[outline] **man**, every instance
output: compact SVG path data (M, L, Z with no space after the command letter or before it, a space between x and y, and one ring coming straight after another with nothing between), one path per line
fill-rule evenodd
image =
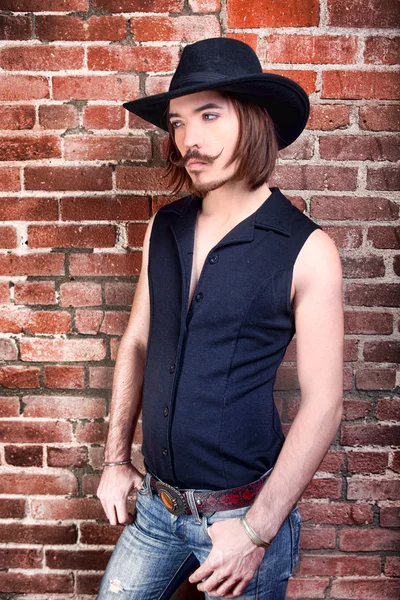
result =
M207 597L273 600L284 600L288 580L297 562L301 519L296 502L314 475L335 436L342 417L343 312L341 263L334 242L275 187L267 187L278 151L293 142L305 127L309 112L308 96L293 80L263 72L255 52L242 42L218 37L186 46L167 93L125 103L124 107L170 133L168 170L176 191L186 184L192 193L161 208L150 221L144 239L142 268L127 329L122 338L115 367L110 425L103 472L98 493L110 523L126 525L109 562L100 587L98 600L157 599L193 554L201 564L189 578ZM273 397L276 371L295 332L301 400L299 410L285 440ZM130 446L141 407L143 422L143 452L146 470L145 478L130 462ZM127 496L137 489L135 516L127 513Z

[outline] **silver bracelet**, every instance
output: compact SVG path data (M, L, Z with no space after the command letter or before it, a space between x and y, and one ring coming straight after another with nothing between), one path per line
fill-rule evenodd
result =
M124 460L126 461L108 462L103 462L102 465L103 467L108 466L114 466L126 464L131 464L131 460Z
M256 545L264 548L268 548L272 543L273 542L266 542L261 539L256 533L247 521L246 519L246 515L244 515L239 519L242 524L246 532L250 538L253 542Z

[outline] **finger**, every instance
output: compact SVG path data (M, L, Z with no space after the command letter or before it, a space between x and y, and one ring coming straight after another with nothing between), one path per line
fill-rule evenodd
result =
M126 501L120 501L115 504L115 510L117 517L118 523L121 524L128 524L130 521L128 514L127 508Z
M208 557L205 562L195 571L191 575L188 580L192 583L195 583L202 580L203 579L212 573L213 573L214 569L215 568L210 567L208 561Z
M202 583L197 586L200 591L204 591L209 592L216 593L220 587L230 575L223 576L219 574L216 570L206 581ZM222 595L221 593L217 595Z
M117 525L118 523L114 505L105 505L104 508L108 519L111 525Z
M228 598L234 598L240 596L248 585L249 581L244 581L242 580L238 582L237 581L233 588L229 591L229 595L225 593L225 597Z
M221 596L222 597L229 597L226 595L232 593L238 582L237 579L233 579L231 576L230 578L221 583L221 584L212 591L216 593L217 597Z

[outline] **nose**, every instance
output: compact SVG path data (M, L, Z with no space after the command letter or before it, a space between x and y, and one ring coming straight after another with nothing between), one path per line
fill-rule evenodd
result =
M185 126L183 142L184 148L185 146L186 151L195 147L201 149L203 142L203 136L200 129L196 123L191 123L187 122Z

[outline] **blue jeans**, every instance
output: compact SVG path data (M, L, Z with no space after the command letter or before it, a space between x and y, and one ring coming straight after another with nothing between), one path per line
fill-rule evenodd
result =
M110 559L100 585L97 600L157 600L172 579L193 553L202 565L212 548L212 541L205 529L217 521L241 517L251 507L247 507L202 514L197 523L193 514L174 516L165 507L158 495L154 494L149 485L148 473L143 482L142 488L137 492L136 507L133 523L125 527L118 541ZM263 559L249 584L238 598L244 600L285 600L288 579L298 561L301 519L297 503L281 526L270 547L266 549ZM205 599L211 600L210 596L205 592Z

